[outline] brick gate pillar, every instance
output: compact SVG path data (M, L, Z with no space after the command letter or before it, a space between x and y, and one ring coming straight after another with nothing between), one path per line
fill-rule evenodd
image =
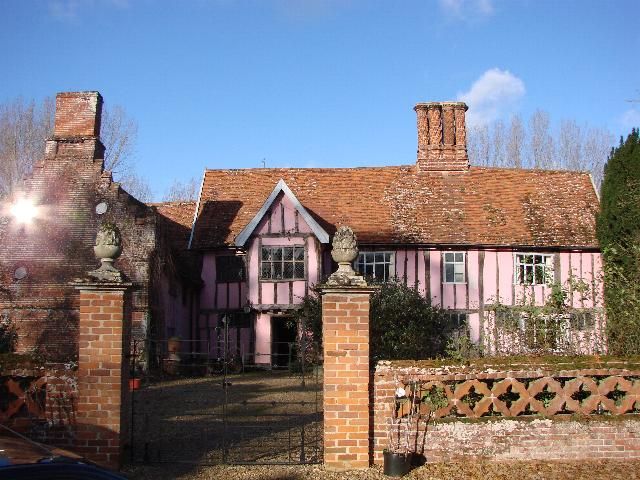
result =
M339 264L339 268L320 289L322 300L323 347L324 359L324 464L329 469L339 470L368 468L370 464L370 415L369 312L370 295L375 290L351 269L351 263L357 255L354 233L347 227L340 227L334 238L332 256Z
M131 287L131 283L113 282L84 282L74 285L80 292L78 391L76 422L77 429L75 447L77 451L96 463L118 469L121 463L123 442L126 431L128 412L128 400L127 389L129 368L125 353L129 350L130 320L127 310L127 290Z

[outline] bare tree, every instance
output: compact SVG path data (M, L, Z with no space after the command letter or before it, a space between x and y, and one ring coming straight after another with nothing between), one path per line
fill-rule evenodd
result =
M563 120L560 125L558 136L558 157L562 159L567 169L572 170L579 170L583 169L582 160L582 156L583 132L579 125L573 120Z
M606 129L600 128L587 128L582 150L584 169L591 172L595 184L599 190L604 176L604 167L606 163L612 147L614 143L614 135Z
M506 162L506 153L505 149L506 145L505 140L504 124L501 120L497 120L493 126L493 154L492 165L499 167L505 166Z
M163 197L163 201L191 201L196 199L199 193L199 189L200 185L198 181L194 176L184 183L179 180L175 180L170 186Z
M491 162L490 153L491 149L490 145L489 130L487 125L479 125L481 126L476 126L469 129L468 138L468 153L469 157L474 159L474 164L481 166L490 166Z
M524 150L526 139L525 132L522 120L519 115L513 115L511 118L509 131L506 156L504 166L513 166L517 168L522 168L523 164Z
M7 196L27 173L31 171L34 164L44 156L45 141L53 129L53 102L47 98L42 105L36 105L34 101L26 102L20 97L6 104L0 104L0 198Z
M581 171L588 171L592 174L596 187L599 188L603 175L603 169L611 148L614 142L614 136L605 128L592 128L587 125L581 126L574 120L563 120L556 130L552 130L549 114L541 110L536 110L529 120L526 130L520 115L512 115L506 135L503 122L499 120L490 125L477 126L470 130L468 138L468 153L472 164L482 166L489 165L522 168L554 168Z
M53 133L55 107L52 99L46 98L40 106L33 101L25 102L21 97L6 104L0 104L0 199L10 193L26 174L30 172L34 164L44 158L45 142ZM126 115L126 111L121 107L115 106L110 109L104 108L101 129L101 139L105 147L105 168L114 174L114 179L120 182L127 191L143 201L151 200L150 190L144 179L135 174L134 153L137 136L137 123Z
M129 172L124 178L119 181L122 187L130 194L142 202L149 202L153 200L153 196L149 184L144 179L134 172Z
M128 116L124 108L115 104L111 109L105 108L102 115L100 137L102 142L105 147L104 164L105 169L110 171L118 178L122 180L130 173L134 166L132 162L137 136L138 127L136 122Z
M529 122L530 136L529 134L530 148L529 150L530 156L529 164L534 168L541 168L546 169L553 168L555 157L554 153L553 140L550 134L550 123L548 113L541 110L536 110L530 118Z

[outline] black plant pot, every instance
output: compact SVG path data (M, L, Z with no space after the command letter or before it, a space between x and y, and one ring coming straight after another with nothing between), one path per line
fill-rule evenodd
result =
M384 450L383 454L384 460L384 466L383 473L388 476L395 477L402 477L408 473L411 467L412 454L396 453Z

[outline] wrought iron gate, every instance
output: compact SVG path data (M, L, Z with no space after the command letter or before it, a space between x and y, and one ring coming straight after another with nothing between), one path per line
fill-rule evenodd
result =
M231 373L231 359L215 359L218 366L222 360L222 373L218 374L217 369L195 368L182 365L189 356L180 359L181 369L173 365L171 371L160 368L155 376L144 378L139 389L131 390L132 402L130 457L134 463L193 463L202 465L213 464L295 464L322 463L322 370L316 345L297 342L282 346L271 345L271 353L257 353L243 356L241 373ZM153 350L160 351L165 347L156 345ZM207 365L199 358L195 365ZM286 354L286 359L277 357Z

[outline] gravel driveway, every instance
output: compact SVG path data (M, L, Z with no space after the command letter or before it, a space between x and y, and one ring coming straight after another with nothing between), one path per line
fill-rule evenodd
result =
M561 480L630 480L640 478L640 461L556 462L526 462L493 463L479 462L436 464L426 465L415 470L403 478L417 480L437 479L448 480ZM258 466L244 467L228 466L206 467L194 469L187 466L158 467L150 466L130 469L126 472L132 479L149 480L154 479L209 480L387 480L391 477L384 476L380 468L374 467L364 471L328 472L321 466L294 466L290 467L268 466Z

